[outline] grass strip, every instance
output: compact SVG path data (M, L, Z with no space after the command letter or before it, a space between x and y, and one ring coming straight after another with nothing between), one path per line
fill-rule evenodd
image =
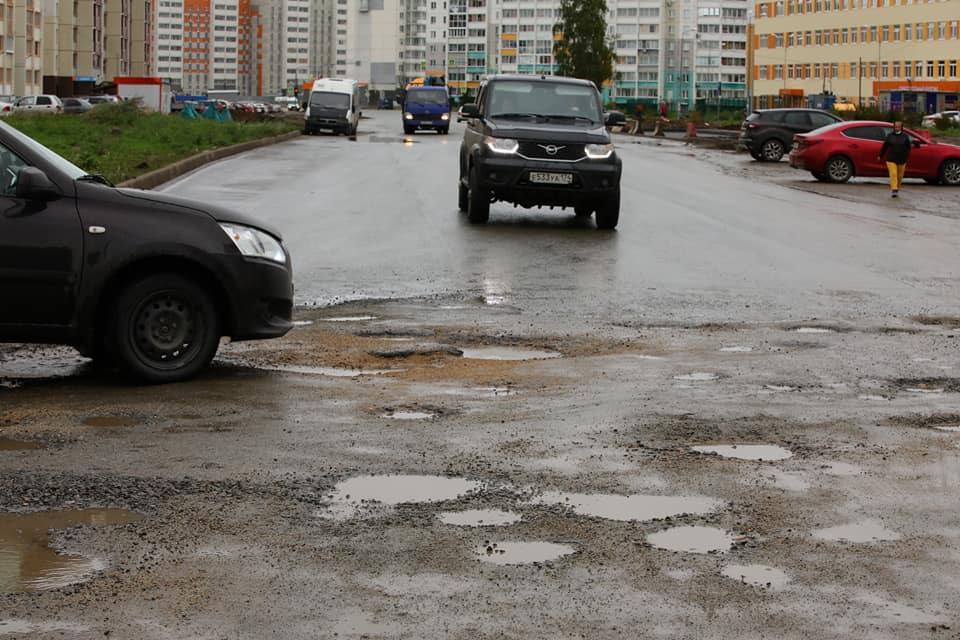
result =
M145 112L132 103L99 105L85 114L13 114L4 121L33 138L88 172L103 175L116 184L201 152L252 140L279 135L298 129L300 125L280 119L256 122L232 122L222 123L206 119L188 120L179 116Z

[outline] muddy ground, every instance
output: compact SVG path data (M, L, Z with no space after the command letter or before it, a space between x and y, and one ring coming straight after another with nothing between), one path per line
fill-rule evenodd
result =
M473 299L367 302L299 312L300 326L281 341L224 345L215 364L198 382L157 387L130 386L112 373L99 373L61 349L3 347L5 372L42 354L64 377L50 378L49 366L5 377L0 437L40 448L1 451L0 508L12 513L99 508L128 510L142 517L131 522L49 516L51 548L83 561L52 586L29 581L54 561L43 549L45 535L12 534L9 515L0 528L0 636L43 638L610 638L637 637L701 638L958 638L960 575L960 409L960 318L918 316L881 322L659 325L625 321L594 332L516 330L515 311ZM692 450L692 446L767 445L766 460L740 460ZM449 524L457 518L503 525Z

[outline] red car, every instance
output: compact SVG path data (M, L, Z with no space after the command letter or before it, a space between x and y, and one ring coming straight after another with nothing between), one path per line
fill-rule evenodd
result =
M795 134L789 160L792 167L810 171L819 181L846 182L852 177L888 177L885 160L879 160L878 155L885 137L894 129L892 123L877 121L849 121L826 126L804 134ZM904 129L912 138L914 147L910 155L905 174L905 178L920 178L932 184L960 185L960 146L931 141L929 134Z

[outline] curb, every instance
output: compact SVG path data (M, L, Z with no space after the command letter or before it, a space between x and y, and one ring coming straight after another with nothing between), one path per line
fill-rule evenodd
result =
M302 131L292 131L285 134L248 141L229 146L209 150L192 156L120 183L118 187L127 188L144 189L148 190L181 176L209 163L250 150L294 139L302 135Z

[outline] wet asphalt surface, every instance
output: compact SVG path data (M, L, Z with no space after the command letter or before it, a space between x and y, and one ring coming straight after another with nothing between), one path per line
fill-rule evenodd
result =
M282 230L295 263L299 324L284 340L224 345L212 367L194 382L156 387L132 386L112 372L99 372L69 349L0 344L0 556L0 637L61 638L959 638L960 576L960 190L909 182L896 202L879 179L825 186L785 165L755 164L748 156L647 138L617 137L624 163L623 207L618 231L606 232L561 211L525 211L495 203L488 226L470 226L456 210L458 125L449 136L398 134L400 111L372 113L357 138L307 137L219 162L165 187L174 193L225 203L261 216Z

